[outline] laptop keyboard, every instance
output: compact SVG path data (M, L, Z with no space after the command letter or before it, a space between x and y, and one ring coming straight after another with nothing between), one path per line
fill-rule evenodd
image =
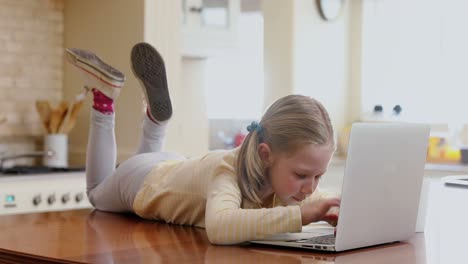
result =
M321 236L310 238L297 240L296 242L300 243L315 244L333 245L335 242L335 236L332 234L329 235Z

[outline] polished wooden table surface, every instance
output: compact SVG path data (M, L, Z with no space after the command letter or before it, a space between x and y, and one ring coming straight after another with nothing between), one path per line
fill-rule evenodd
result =
M0 263L168 263L326 263L402 263L468 263L468 214L459 212L468 212L467 199L461 200L461 195L467 195L468 189L450 190L452 203L439 202L440 207L434 215L430 216L425 233L417 233L410 241L337 253L328 253L255 245L227 246L216 246L209 243L204 229L165 224L141 219L133 215L112 214L93 210L85 210L32 214L0 216ZM437 217L441 215L449 217Z

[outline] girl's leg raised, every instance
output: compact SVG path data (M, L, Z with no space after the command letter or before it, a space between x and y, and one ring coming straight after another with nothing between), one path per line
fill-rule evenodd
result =
M116 165L116 146L114 126L115 115L114 114L113 102L118 96L125 81L125 77L123 73L102 61L99 57L92 52L78 49L66 49L67 60L80 71L84 82L84 88L88 91L92 91L93 95L93 107L90 118L91 119L87 149L86 164L86 171L87 191L90 202L98 209L112 210L113 211L122 209L114 187L108 186L109 192L114 191L114 194L107 197L102 198L103 194L102 190L97 190L106 179L109 180L114 173ZM96 196L101 197L96 200Z
M162 150L167 124L172 114L172 106L168 88L165 65L162 57L154 47L147 43L138 43L132 48L131 55L131 62L132 70L134 74L140 82L145 97L146 107L146 115L143 121L143 125L141 141L137 153L161 152Z
M172 108L168 91L164 64L161 57L152 47L145 43L139 43L132 50L132 67L137 77L142 83L148 105L147 114L143 123L143 135L139 150L136 155L121 163L116 171L116 148L114 126L113 100L117 97L124 82L125 78L121 72L106 64L92 52L75 49L68 49L67 54L71 63L79 69L83 76L85 83L85 89L93 91L94 99L88 143L86 166L88 196L91 203L99 210L115 212L133 212L133 201L145 178L155 165L165 160L185 159L182 155L161 152L166 127L168 120L172 114ZM147 68L141 66L147 64Z

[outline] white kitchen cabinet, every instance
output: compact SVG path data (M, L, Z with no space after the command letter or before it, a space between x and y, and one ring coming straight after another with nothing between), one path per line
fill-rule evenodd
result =
M240 0L182 0L182 30L183 34L182 51L182 56L189 57L207 57L215 55L219 53L236 47L237 39L237 22L240 11Z

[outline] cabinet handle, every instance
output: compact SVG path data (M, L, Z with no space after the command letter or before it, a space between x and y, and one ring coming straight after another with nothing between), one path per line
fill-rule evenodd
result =
M193 6L189 8L189 11L195 13L201 13L203 11L203 7L197 7Z

